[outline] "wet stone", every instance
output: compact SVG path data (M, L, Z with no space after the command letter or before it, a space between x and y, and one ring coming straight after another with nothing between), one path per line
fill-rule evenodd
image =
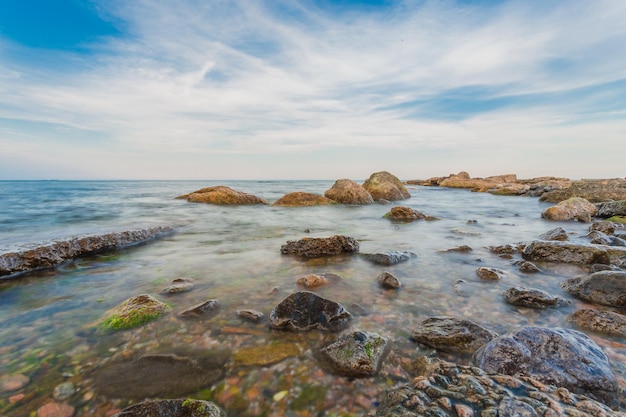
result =
M257 346L245 347L240 349L233 354L233 359L236 366L269 366L279 362L287 358L299 355L301 350L299 345L292 343L275 343L273 344L269 344Z
M16 391L24 387L29 384L30 380L28 376L21 374L13 374L9 375L0 377L0 393Z
M281 253L287 255L295 255L307 258L313 258L327 256L339 255L345 253L349 253L358 252L359 248L359 242L355 239L350 237L339 235L335 235L327 238L304 238L298 241L288 241L285 245L281 246Z
M321 349L320 352L324 362L337 374L349 377L365 377L374 375L380 368L383 360L386 354L388 339L372 332L357 331L344 336L335 342Z
M519 287L509 287L504 293L504 297L509 304L525 307L541 309L551 307L556 307L569 304L569 302L561 297L553 296L542 290L533 288Z
M539 239L543 240L556 241L568 241L569 239L567 232L562 228L561 227L557 227L539 236Z
M470 246L466 245L463 245L459 246L446 250L446 252L454 252L465 253L473 251L473 250Z
M76 388L72 382L65 382L56 386L53 392L53 398L59 401L64 401L70 397L76 392Z
M561 288L573 295L585 300L616 307L626 307L626 271L599 271L586 276L569 279L561 282Z
M136 327L156 319L169 311L169 307L165 304L146 294L141 294L125 301L121 304L108 312L106 316L101 323L102 328L110 330L123 330Z
M498 335L470 320L451 317L432 317L423 321L412 333L412 339L417 342L434 348L438 350L471 354Z
M538 415L534 408L530 405L524 402L510 398L503 399L498 408L498 417L537 417Z
M273 309L269 318L270 327L277 329L296 331L304 331L315 329L330 331L336 331L340 330L347 325L352 316L342 305L333 301L321 297L314 293L306 291L301 291L292 294L286 298Z
M572 323L579 328L618 337L626 337L626 316L615 312L607 311L601 311L590 309L582 309L575 312L568 317L568 321Z
M69 404L63 403L52 402L44 405L40 407L37 411L36 417L70 417L74 416L75 411L74 407L70 406Z
M521 261L516 264L517 265L520 272L527 273L534 273L541 272L541 271L534 263L527 261Z
M381 287L389 289L397 289L401 287L401 283L399 279L389 272L385 271L376 278L378 282Z
M494 281L503 279L505 277L506 273L500 269L488 267L481 267L476 270L477 276L483 280Z
M579 264L586 264L590 265L595 263L606 264L610 263L609 255L603 248L590 245L580 245L568 242L550 241L533 241L524 248L522 255L525 260L535 261L552 262Z
M391 251L384 253L377 253L363 254L364 257L373 263L378 265L389 266L405 262L417 256L416 254L411 252L405 251Z
M247 309L239 309L241 310L237 310L236 314L242 319L247 321L256 323L261 321L261 320L265 318L265 314L261 312L255 310Z
M219 309L219 301L215 299L211 299L190 308L180 313L180 316L184 318L201 318L206 316L210 313L215 312Z
M171 285L161 290L160 293L168 295L182 293L191 291L194 287L193 281L188 278L177 278L173 280Z
M214 403L206 401L191 399L167 399L165 400L159 400L147 401L130 406L126 408L119 413L112 417L226 417L226 413Z

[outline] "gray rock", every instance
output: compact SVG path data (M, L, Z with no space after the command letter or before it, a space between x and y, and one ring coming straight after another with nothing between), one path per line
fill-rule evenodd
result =
M409 260L417 256L416 254L411 252L405 251L391 251L384 253L377 253L363 254L364 257L370 261L376 264L385 266L389 266L408 261Z
M541 309L549 307L556 307L569 304L567 300L557 296L553 296L542 290L533 288L517 287L510 287L504 292L504 296L507 302L513 305Z
M219 307L219 301L215 299L211 299L190 308L180 313L180 316L184 318L200 318L205 316L209 313L217 311Z
M239 309L241 310L237 310L236 314L242 319L248 321L256 323L260 321L265 318L265 314L261 312L255 310L247 309Z
M616 307L626 307L626 271L599 271L586 276L569 279L561 282L561 288L573 295L585 300Z
M312 329L316 329L328 331L338 331L347 325L352 316L342 305L333 301L321 297L314 293L306 291L292 293L273 309L268 320L271 328L296 331L306 331Z
M484 280L499 280L503 279L506 275L506 273L500 269L488 267L479 267L476 271L477 276Z
M576 264L586 264L590 265L595 263L602 264L609 264L610 260L609 255L605 249L600 247L588 245L580 245L568 242L548 241L533 241L524 248L522 255L525 260L547 262L571 263Z
M73 383L68 381L69 382L64 382L58 385L54 388L53 395L53 399L60 401L65 401L75 393L76 389Z
M558 241L567 241L570 239L569 238L566 231L562 228L561 227L557 227L539 236L539 239L543 240Z
M620 393L617 381L611 370L608 359L599 346L583 333L573 330L556 328L552 329L537 327L525 327L517 331L495 338L477 351L472 358L472 363L486 371L521 377L527 376L548 384L566 388L574 393L586 395L613 408L618 406Z
M157 400L147 401L129 406L112 417L226 417L226 413L216 405L211 402L193 399L167 399L165 400Z
M193 281L189 278L182 277L172 280L172 284L165 288L160 291L161 294L169 295L187 292L191 291L194 287Z
M607 221L600 221L592 223L589 229L590 232L595 231L599 231L607 235L613 235L615 232L615 227L614 223Z
M380 274L377 278L378 283L385 288L392 289L396 289L401 287L401 283L399 279L389 272L385 271Z
M338 254L359 252L359 242L355 239L350 237L339 235L335 235L327 238L304 238L298 241L288 241L285 245L281 246L281 253L288 255L295 255L307 258L313 258L325 256L340 255Z
M600 311L592 309L582 309L575 312L568 317L568 321L572 323L579 328L618 337L626 337L626 316L610 311Z
M388 339L381 336L376 333L357 331L344 336L335 342L321 349L320 353L325 364L331 368L337 374L349 377L365 377L372 376L377 373L380 368L387 351Z
M595 216L601 218L609 218L615 216L626 216L626 200L619 200L617 201L608 201L600 203L595 204L597 210Z
M412 333L412 339L417 342L434 348L443 351L466 353L472 353L498 335L470 320L450 317L432 317L423 321Z

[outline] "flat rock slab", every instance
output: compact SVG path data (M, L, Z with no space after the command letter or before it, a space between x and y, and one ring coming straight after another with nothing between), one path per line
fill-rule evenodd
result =
M335 342L321 349L320 354L325 364L330 367L332 371L340 375L348 377L364 377L373 376L380 368L387 351L388 339L372 332L357 331L344 336Z
M321 297L314 293L306 291L300 291L292 294L286 298L273 309L268 320L271 328L295 331L304 331L315 329L330 331L339 331L347 325L352 316L342 305L333 301Z
M626 337L626 316L615 312L607 311L600 311L592 309L582 309L575 312L568 317L568 321L572 323L579 328L618 337Z
M405 251L391 251L383 253L371 253L361 255L373 263L378 265L389 266L408 261L409 260L417 256L416 254L411 252Z
M285 195L273 203L272 205L276 206L291 207L297 207L314 206L323 205L336 204L336 202L324 196L312 193L304 192L293 192Z
M191 399L167 399L165 400L157 400L147 401L129 406L112 417L226 417L226 412L213 403L206 401Z
M485 328L470 320L451 317L432 317L423 321L412 333L412 339L417 342L434 348L443 351L466 353L472 354L478 349L497 336L497 334Z
M575 296L585 300L616 307L626 307L626 271L599 271L586 276L569 279L561 282L560 286L569 293Z
M609 253L604 248L590 245L578 245L573 243L556 241L534 241L526 245L522 253L523 258L530 261L553 262L591 265L592 264L609 264L610 260Z
M359 242L353 238L341 235L334 235L334 236L323 238L304 238L298 241L288 241L285 245L281 246L281 253L287 255L294 255L306 258L312 258L337 255L345 253L353 253L359 251Z
M503 294L507 302L513 305L532 308L541 309L561 306L570 304L567 300L557 296L553 296L542 290L533 288L519 287L509 287Z

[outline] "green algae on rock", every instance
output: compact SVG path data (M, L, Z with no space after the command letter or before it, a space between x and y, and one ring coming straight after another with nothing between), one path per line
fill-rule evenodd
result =
M106 330L123 330L136 327L156 319L165 313L169 311L169 307L165 304L146 294L141 294L127 300L109 312L106 318L101 322L100 327Z

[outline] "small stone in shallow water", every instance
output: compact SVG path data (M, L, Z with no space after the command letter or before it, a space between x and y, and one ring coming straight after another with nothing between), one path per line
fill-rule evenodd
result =
M63 401L67 399L75 393L76 391L74 384L71 382L64 382L55 387L53 394L53 398L59 401Z
M39 408L36 415L38 417L72 417L75 411L74 407L71 406L65 403L60 403L52 402L44 405Z
M496 268L486 267L481 267L476 270L477 276L484 280L499 280L504 278L505 272L501 270Z
M347 325L352 316L342 305L333 301L321 297L314 293L306 291L300 291L290 295L275 307L270 314L269 320L271 328L298 331L305 331L315 329L330 331L336 331L340 330Z
M245 320L252 322L258 322L264 318L265 314L261 312L255 310L245 309L241 309L236 312L239 317Z
M193 399L167 399L165 400L153 400L135 404L126 408L119 413L112 417L208 417L226 417L226 413L216 405L211 402Z
M504 292L504 296L507 302L513 305L532 308L536 308L540 309L550 307L556 307L569 304L569 301L557 296L553 296L542 290L533 288L517 287L510 287Z
M184 318L199 318L204 316L208 313L216 311L219 307L219 302L215 299L211 299L206 301L188 309L180 313L180 316Z
M329 282L327 278L323 276L315 274L309 274L298 278L296 282L299 284L309 288L319 287L325 285Z
M101 323L101 328L112 330L123 330L139 326L150 321L154 320L169 311L169 307L165 304L146 294L142 294L135 297L130 298L109 312L107 317Z
M405 251L390 251L385 253L379 253L363 254L363 256L372 262L379 265L389 266L408 261L409 260L417 256L416 254L411 252Z
M13 375L4 376L0 378L0 393L16 391L22 388L27 385L30 381L29 377L25 375L21 374L11 374Z
M385 271L379 275L377 279L378 283L384 288L393 289L397 289L401 287L401 283L399 279L389 272Z
M182 293L191 291L194 287L193 281L188 278L180 277L182 278L177 278L173 280L171 285L161 290L160 293L168 295Z
M609 311L599 311L591 309L581 309L572 314L568 317L568 321L580 328L620 337L626 337L626 316L624 315Z
M388 340L377 333L357 331L344 336L337 341L321 349L320 353L325 361L333 371L341 375L352 377L365 377L374 375L380 368L385 355Z
M517 263L516 264L521 272L526 273L534 273L541 272L541 271L534 263L527 261L521 261Z

